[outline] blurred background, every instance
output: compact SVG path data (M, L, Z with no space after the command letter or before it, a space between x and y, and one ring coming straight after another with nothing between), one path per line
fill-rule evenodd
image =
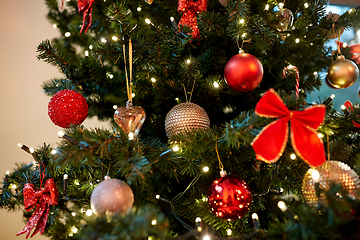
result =
M1 115L0 122L0 175L1 181L7 170L11 171L16 167L15 163L29 163L33 161L32 157L20 149L16 144L21 143L35 148L46 143L55 146L59 139L56 133L62 129L54 125L47 115L47 107L49 99L43 92L41 86L45 80L62 76L55 68L36 59L36 48L41 41L57 37L59 33L46 19L47 9L44 1L31 1L25 0L7 1L1 0L0 5L0 56L0 111ZM350 100L353 104L359 101L358 91L360 84L358 80L354 85L347 89L337 90L332 89L324 83L321 91L312 93L308 98L308 102L314 102L329 96L333 93L335 94L334 105L338 111L345 100ZM24 235L16 237L16 234L26 225L23 221L21 212L14 213L0 210L0 240L26 239ZM330 2L327 10L335 13L342 14L352 6L360 6L360 0L335 0ZM341 38L341 42L346 42L350 45L360 42L360 31L345 31ZM108 123L90 119L83 123L86 128L103 127L108 128ZM32 239L47 239L37 233ZM330 40L328 44L336 49L335 40ZM327 73L318 73L325 77Z

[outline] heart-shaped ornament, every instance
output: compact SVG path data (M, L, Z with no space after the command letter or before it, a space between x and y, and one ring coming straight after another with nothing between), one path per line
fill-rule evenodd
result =
M126 106L126 107L118 107L114 114L114 120L123 131L123 132L127 134L132 133L134 138L135 137L137 136L145 120L146 116L145 111L142 107L138 106L133 107L131 101L127 101Z

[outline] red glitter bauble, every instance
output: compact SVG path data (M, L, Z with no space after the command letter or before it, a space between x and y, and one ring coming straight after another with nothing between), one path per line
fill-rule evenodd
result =
M58 126L65 128L69 128L72 125L78 125L82 123L86 118L88 114L88 106L85 98L81 94L76 92L72 90L62 90L55 94L50 100L48 106L48 114L53 123Z
M232 175L229 175L215 180L212 184L209 190L208 199L209 206L211 211L215 213L218 217L229 220L234 220L239 219L245 215L249 211L252 199L251 193L245 181L242 180L236 176Z
M232 57L226 64L224 71L224 76L225 80L229 87L238 92L248 92L253 90L259 85L262 80L263 74L263 69L262 65L258 59L252 55L247 53L242 53Z

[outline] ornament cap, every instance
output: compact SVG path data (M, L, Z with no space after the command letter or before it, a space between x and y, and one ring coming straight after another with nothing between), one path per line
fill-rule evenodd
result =
M243 49L241 48L239 48L239 54L241 54L245 53Z
M112 178L111 177L107 175L104 177L104 180L108 180Z
M129 100L126 102L126 108L130 108L133 107L133 102Z
M345 60L345 59L344 55L341 54L337 56L336 60Z
M227 175L226 171L222 170L220 172L220 176L223 177L225 177Z

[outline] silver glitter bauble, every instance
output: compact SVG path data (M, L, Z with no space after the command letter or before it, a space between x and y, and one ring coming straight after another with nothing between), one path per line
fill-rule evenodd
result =
M347 190L350 196L356 198L356 191L360 189L360 181L359 177L356 172L351 169L348 165L342 162L336 161L326 161L325 163L317 167L310 168L305 175L303 179L302 188L302 192L304 197L306 201L310 206L314 206L318 203L327 205L325 193L321 192L319 198L317 197L316 192L315 181L312 176L313 176L314 171L318 171L319 175L318 184L319 182L319 189L327 191L330 187L332 183L338 183L342 184L343 188Z
M101 182L96 186L91 195L90 201L91 203L91 208L94 213L99 216L104 216L106 212L110 212L124 214L128 213L132 206L134 202L133 192L129 186L125 182L118 179L109 179Z
M169 111L166 117L165 122L165 127L166 133L168 137L178 134L184 130L201 129L208 129L210 126L210 122L209 118L207 114L203 108L193 103L187 102L186 103L182 103L175 106Z

